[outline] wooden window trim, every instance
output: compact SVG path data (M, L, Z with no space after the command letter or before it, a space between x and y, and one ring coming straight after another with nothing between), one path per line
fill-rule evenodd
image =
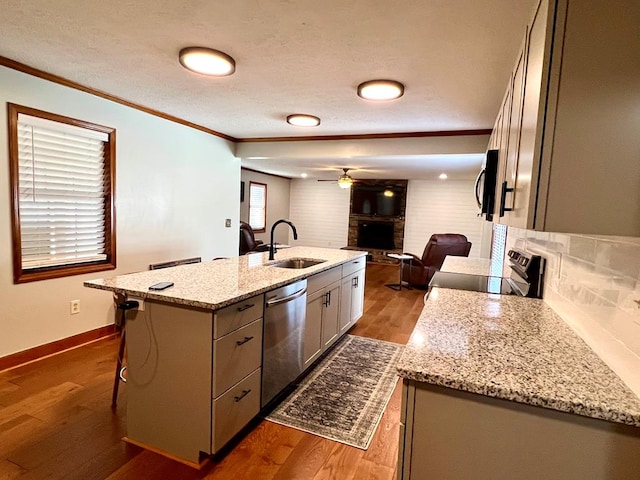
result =
M253 229L254 233L266 233L267 204L267 197L268 191L267 184L265 183L250 181L249 192L249 205L248 209L249 213L249 221L251 217L251 185L259 185L264 187L265 196L264 197L265 206L264 209L264 219L263 217L264 228L260 229Z
M116 137L114 128L104 126L15 104L8 103L9 157L9 171L11 191L11 212L12 246L14 283L23 283L116 269L116 229L115 206L115 184L116 176L115 167ZM19 202L18 128L18 117L19 113L105 133L108 137L108 147L105 151L105 179L109 182L109 186L105 190L105 249L106 259L102 261L91 262L74 265L53 266L24 270L22 265Z

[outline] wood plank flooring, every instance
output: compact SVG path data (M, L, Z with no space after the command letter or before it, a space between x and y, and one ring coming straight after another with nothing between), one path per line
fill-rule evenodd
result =
M118 339L109 338L0 373L0 480L23 479L76 479L80 480L163 479L180 480L210 478L218 480L258 479L263 480L393 480L396 476L400 407L400 383L396 388L368 450L364 451L270 422L260 421L225 454L208 463L203 470L199 471L122 441L126 431L126 384L121 385L118 409L110 409L112 383L118 345ZM417 290L394 291L383 285L397 281L398 267L369 263L366 274L364 316L350 333L405 344L422 309L424 292Z

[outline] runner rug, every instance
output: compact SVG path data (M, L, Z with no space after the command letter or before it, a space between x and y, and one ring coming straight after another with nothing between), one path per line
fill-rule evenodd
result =
M291 394L265 418L270 421L302 430L306 432L366 450L369 445L397 382L396 363L403 349L403 345L357 336L345 335L333 349L302 381Z

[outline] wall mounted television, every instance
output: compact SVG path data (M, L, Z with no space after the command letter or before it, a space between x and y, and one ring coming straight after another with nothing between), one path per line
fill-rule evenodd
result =
M405 195L405 190L401 188L393 186L377 185L372 185L361 183L355 183L352 187L352 206L351 213L355 214L385 217L397 217L402 215L403 206Z

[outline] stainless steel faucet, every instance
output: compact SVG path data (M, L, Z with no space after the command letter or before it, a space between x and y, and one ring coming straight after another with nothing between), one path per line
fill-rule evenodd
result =
M297 240L297 232L296 228L291 221L284 219L280 219L275 222L272 226L270 236L269 256L269 260L274 260L274 256L277 251L274 241L274 231L276 226L281 223L285 223L289 225L293 232L293 236L294 240Z

